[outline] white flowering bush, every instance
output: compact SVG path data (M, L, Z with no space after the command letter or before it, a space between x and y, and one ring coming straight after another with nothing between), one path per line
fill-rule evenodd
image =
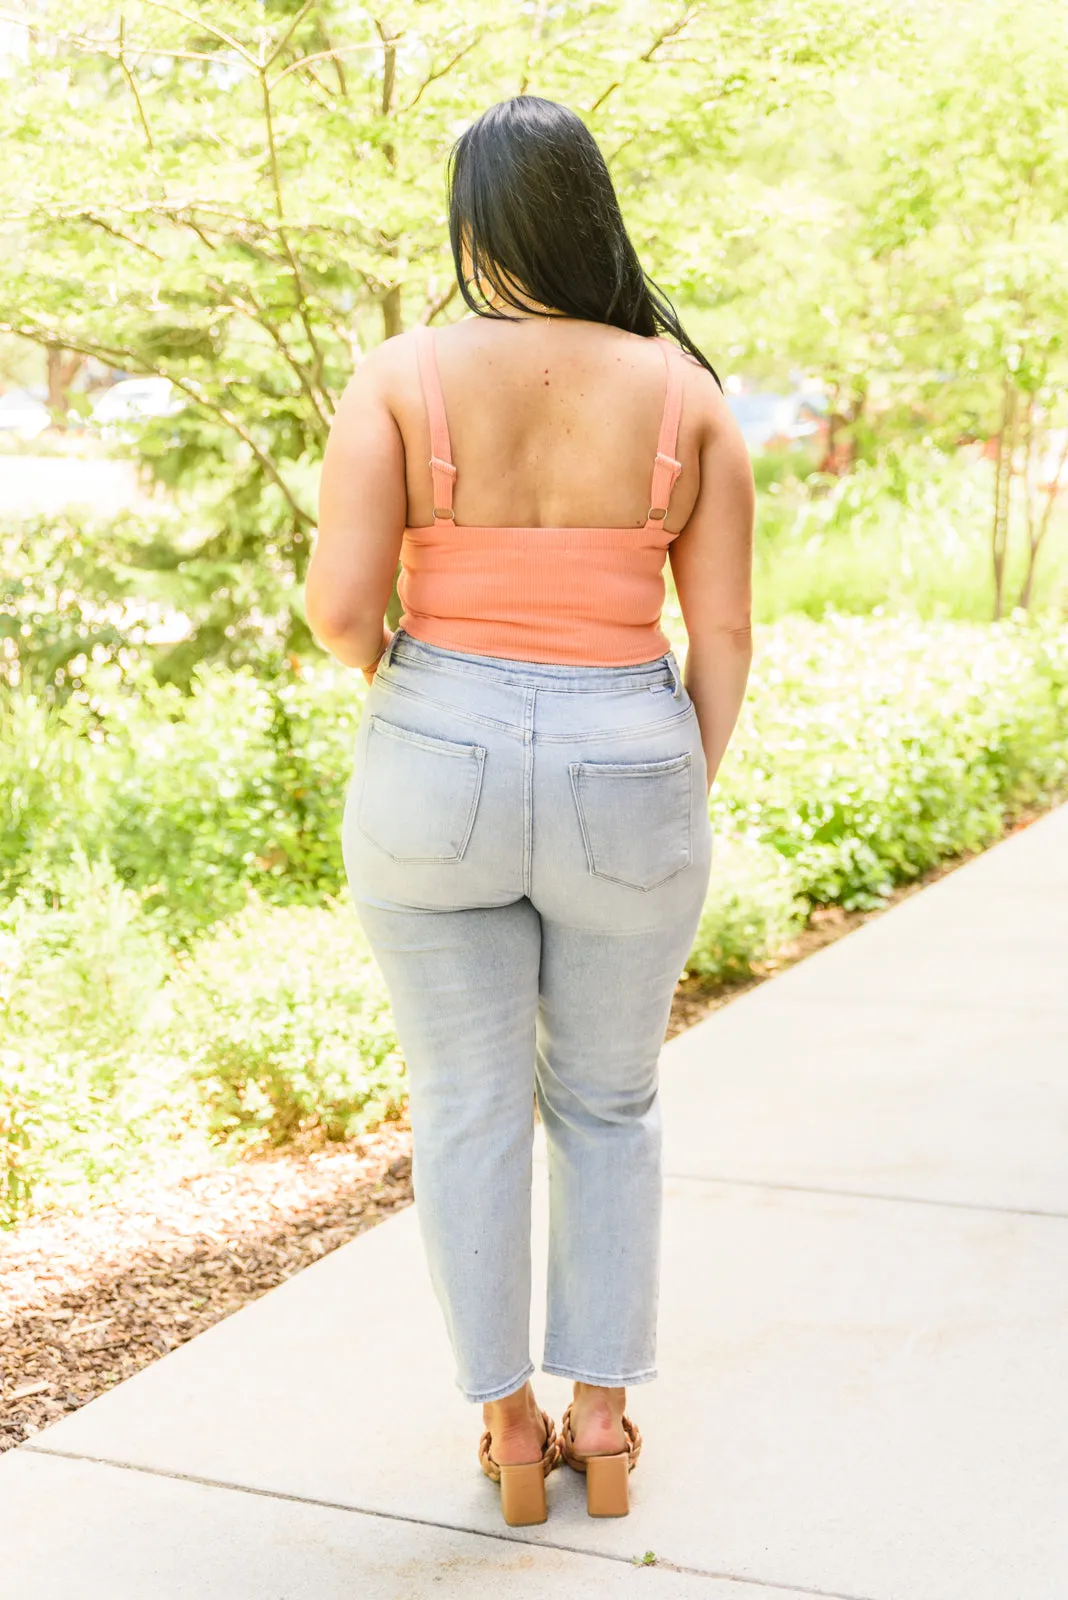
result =
M820 624L797 618L758 632L751 691L711 800L714 824L726 835L744 833L771 847L792 867L795 889L809 904L832 903L851 909L877 907L898 883L909 881L940 861L991 842L1014 812L1068 787L1068 630L1005 624L996 627L886 619L837 618Z

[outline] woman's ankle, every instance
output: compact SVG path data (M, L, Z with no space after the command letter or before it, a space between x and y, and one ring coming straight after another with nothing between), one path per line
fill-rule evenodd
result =
M531 1383L528 1378L519 1389L506 1396L490 1402L483 1402L483 1412L487 1418L492 1415L505 1424L521 1423L528 1417L538 1417L540 1413L533 1392Z
M574 1397L578 1400L602 1400L607 1403L627 1398L627 1389L621 1384L585 1384L581 1379L577 1378L574 1382Z
M573 1397L576 1404L585 1409L604 1410L612 1413L621 1412L625 1408L626 1396L625 1387L594 1385L575 1379Z

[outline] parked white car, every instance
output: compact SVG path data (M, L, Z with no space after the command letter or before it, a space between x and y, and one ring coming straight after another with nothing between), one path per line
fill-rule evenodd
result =
M136 377L121 380L113 385L98 399L91 412L92 422L103 427L174 415L184 408L185 401L180 392L175 390L169 379L156 377Z
M727 402L750 451L756 453L769 448L794 445L826 432L826 402L818 395L798 388L784 395L761 389L727 393Z
M52 418L47 406L28 389L17 389L0 396L0 431L12 433L21 438L33 439L52 425Z

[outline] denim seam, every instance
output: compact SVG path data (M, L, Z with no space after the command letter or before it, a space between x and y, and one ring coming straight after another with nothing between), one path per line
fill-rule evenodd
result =
M569 766L569 778L586 856L588 869L591 875L595 872L594 860L591 842L588 833L585 812L581 802L578 786L577 763L571 762Z
M683 711L675 713L669 717L638 727L600 731L593 729L583 729L581 734L536 734L537 742L543 744L558 744L619 741L642 739L671 729L697 713L692 704Z
M523 735L524 741L524 848L523 871L524 894L529 898L532 893L533 823L533 802L534 724L538 689L533 689L528 692L524 709Z
M515 721L508 721L491 718L436 699L410 687L393 682L387 678L382 683L382 688L447 712L459 718L515 736L522 737L522 731Z
M458 852L446 855L407 856L395 854L380 843L368 830L361 819L357 816L357 825L362 835L398 865L426 866L458 864L462 859L474 820L474 813L472 809L471 818L463 844Z
M674 689L676 681L663 656L650 665L655 669L644 673L621 668L560 664L560 673L538 673L536 663L530 663L531 671L514 670L448 661L436 656L414 655L403 645L393 655L389 667L398 662L427 667L434 671L467 678L473 677L523 688L537 687L560 693L603 693L626 687L650 687L658 684ZM567 671L605 673L603 681L584 684L568 680Z
M451 905L427 904L406 897L403 903L372 895L361 895L358 899L354 896L350 897L354 905L364 904L384 910L406 912L416 911L430 914L449 914L459 908Z
M528 1361L527 1365L516 1379L511 1380L505 1385L501 1385L491 1390L473 1392L463 1389L464 1397L472 1403L489 1403L505 1397L521 1387L529 1377L533 1375L536 1369L532 1361Z
M378 713L370 713L369 731L379 733L383 736L410 743L434 752L440 752L449 758L484 760L486 752L484 747L446 739L438 735L429 735L401 727Z
M605 1387L619 1387L655 1379L658 1375L658 1369L654 1366L627 1375L617 1374L595 1374L555 1362L543 1361L540 1368L545 1373Z
M594 728L582 730L581 735L575 733L559 735L533 732L534 742L545 744L563 744L588 741L607 742L643 739L653 734L669 730L697 714L692 703L684 709L666 718L635 728L598 730ZM427 695L422 692L386 679L382 684L382 688L432 707L445 711L458 718L478 725L492 728L516 738L523 738L523 730L517 722L494 719Z

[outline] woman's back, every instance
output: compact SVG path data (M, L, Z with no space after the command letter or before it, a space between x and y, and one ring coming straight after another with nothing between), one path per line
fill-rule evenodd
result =
M412 637L446 648L534 661L620 666L655 659L669 647L659 622L666 592L663 571L669 549L693 511L700 488L700 451L709 426L708 390L721 399L713 378L672 343L577 319L529 317L514 323L475 318L438 331L422 327L389 342L368 358L362 384L377 390L399 442L397 473L403 480L403 535L399 546L401 625ZM351 421L370 438L366 417Z
M434 331L433 337L457 477L454 501L456 524L468 526L642 528L649 506L650 479L665 399L665 363L657 342L609 326L570 319L524 319L516 323L473 318ZM431 452L426 408L411 334L391 342L391 387L395 416L404 441L409 528L433 522L433 489L428 463ZM675 348L671 356L686 369L676 456L684 468L672 493L664 530L676 534L686 523L698 493L700 432L709 390L718 393L709 374ZM702 396L701 407L686 404L688 388Z

